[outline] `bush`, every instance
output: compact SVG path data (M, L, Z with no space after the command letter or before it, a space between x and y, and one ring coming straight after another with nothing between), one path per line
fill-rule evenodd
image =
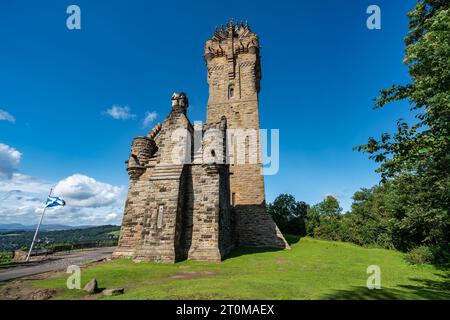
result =
M420 246L415 248L411 250L406 254L405 258L409 263L414 264L422 264L429 263L433 262L433 254L432 250L428 247L424 246Z
M50 248L51 251L55 252L68 251L72 250L73 246L72 244L68 243L59 243L52 245Z
M13 253L11 252L0 252L0 264L6 264L10 263L13 258Z

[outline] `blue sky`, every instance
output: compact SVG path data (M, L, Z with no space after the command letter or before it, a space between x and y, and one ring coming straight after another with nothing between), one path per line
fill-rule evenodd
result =
M34 223L36 201L47 187L62 181L60 189L80 200L77 190L90 191L93 202L80 201L70 214L65 207L49 221L79 224L120 223L124 196L128 181L124 162L128 157L132 138L143 134L170 112L170 97L173 91L186 91L190 100L189 116L191 120L205 120L208 93L205 65L202 56L204 43L212 34L214 26L231 20L248 20L251 28L260 35L263 75L260 98L261 128L280 129L280 170L277 175L265 177L267 200L272 201L279 193L290 193L311 204L319 202L329 193L337 196L345 210L350 208L352 194L362 187L369 187L377 183L376 165L365 156L351 150L354 146L365 143L368 137L393 130L396 119L402 117L410 120L405 104L399 104L377 111L372 110L372 100L382 88L408 82L407 68L402 64L404 48L403 39L407 32L407 11L414 6L415 1L340 1L336 0L312 1L124 1L60 0L31 2L6 0L0 2L0 110L12 117L0 119L1 169L4 176L0 183L0 222ZM382 30L366 29L366 8L373 3L381 7ZM66 26L66 9L71 3L81 7L81 30L68 30ZM127 107L132 116L127 119L114 119L105 112L115 106ZM147 113L158 114L147 130L143 128L143 121ZM17 197L28 200L25 210ZM102 188L111 191L105 195L101 193Z

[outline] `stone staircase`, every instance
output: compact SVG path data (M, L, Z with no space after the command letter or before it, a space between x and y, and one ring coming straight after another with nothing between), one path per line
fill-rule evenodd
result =
M176 180L180 179L181 174L183 169L183 165L173 165L171 164L167 165L163 164L160 164L156 165L150 180Z

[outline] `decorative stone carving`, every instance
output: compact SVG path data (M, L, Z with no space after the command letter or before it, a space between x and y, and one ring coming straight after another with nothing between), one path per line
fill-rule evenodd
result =
M161 130L162 126L159 122L149 133L147 136L148 138L153 140L158 135Z
M173 109L178 108L176 107L183 109L181 110L186 110L189 106L188 98L184 92L180 92L182 93L173 93L172 98L172 107Z

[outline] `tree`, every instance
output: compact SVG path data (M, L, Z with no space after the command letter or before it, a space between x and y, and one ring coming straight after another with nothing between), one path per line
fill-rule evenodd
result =
M437 259L444 257L450 252L450 96L450 2L446 0L421 0L409 14L409 32L405 40L406 48L404 62L408 67L412 82L405 85L394 85L390 88L381 90L380 96L375 99L375 108L380 108L394 101L407 100L416 119L415 123L409 124L400 119L397 123L397 132L393 135L384 132L379 139L369 138L368 143L354 149L370 154L370 158L381 164L378 170L382 175L382 183L392 180L393 188L404 201L393 210L394 224L392 230L397 247L408 249L414 246L426 245L432 247Z
M350 212L346 214L344 218L345 222L345 227L348 232L346 240L364 246L378 246L390 249L394 248L392 238L392 207L391 202L397 197L391 191L389 183L373 187L369 189L364 188L354 193L352 207Z
M304 202L300 201L296 201L295 197L291 195L287 194L280 194L274 201L274 202L268 205L267 209L280 229L283 233L303 236L306 235L305 223L305 219L307 211L308 205Z
M307 215L306 228L308 235L330 240L342 240L340 228L341 228L340 221L342 217L342 209L340 206L339 202L335 197L328 195L323 201L315 205L308 210Z
M314 207L309 208L307 212L307 217L305 222L305 226L307 235L312 236L316 235L315 234L315 230L320 226L320 214L316 206L312 206Z
M323 201L316 205L318 207L316 207L320 215L324 217L338 217L340 216L342 212L342 208L340 206L339 202L335 197L331 195L327 195L325 199Z

